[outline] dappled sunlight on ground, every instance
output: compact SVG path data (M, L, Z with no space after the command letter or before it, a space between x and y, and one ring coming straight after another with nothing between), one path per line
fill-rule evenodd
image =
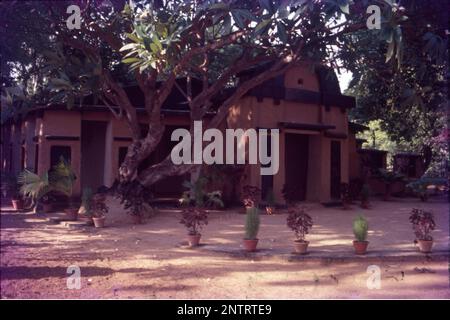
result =
M130 217L126 215L115 200L109 200L110 212L104 229L84 228L70 229L61 224L50 224L44 216L37 216L31 213L17 213L6 209L1 215L1 273L2 297L45 298L321 298L421 298L429 297L449 298L448 252L448 203L434 199L425 205L414 199L396 200L391 202L373 201L371 210L363 210L355 205L352 210L345 211L338 208L325 208L319 204L306 204L315 223L308 237L310 254L303 260L293 261L287 260L293 250L293 234L286 226L286 213L280 210L273 216L262 215L258 247L260 252L255 255L244 255L242 249L244 215L235 210L211 212L208 224L202 232L202 247L188 248L185 228L179 222L180 210L163 209L140 225L132 225ZM435 241L434 250L444 252L444 258L427 257L416 252L413 242L413 234L407 218L412 207L421 207L434 210L438 229L433 234ZM361 212L369 220L369 252L371 256L353 258L352 219ZM77 265L81 267L82 290L67 290L66 285L68 265ZM367 267L374 264L381 267L382 286L381 290L368 290L367 285ZM379 258L384 251L398 254L399 258ZM343 254L351 258L345 260L329 259ZM400 256L404 253L415 253L413 260Z

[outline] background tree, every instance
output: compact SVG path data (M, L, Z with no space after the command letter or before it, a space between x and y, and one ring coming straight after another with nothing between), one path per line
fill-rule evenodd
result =
M392 16L384 20L385 28L377 32L361 30L348 36L339 53L339 58L348 62L345 66L354 74L347 93L357 97L357 106L351 113L352 118L362 123L368 124L375 120L379 120L380 129L386 132L399 151L421 152L424 156L425 166L429 168L429 174L447 174L441 170L448 158L448 150L438 137L447 134L448 60L448 2L436 0L428 1L409 1L401 1L401 5L394 6L396 11L405 13L401 28L395 27ZM400 55L395 54L392 48L397 48Z

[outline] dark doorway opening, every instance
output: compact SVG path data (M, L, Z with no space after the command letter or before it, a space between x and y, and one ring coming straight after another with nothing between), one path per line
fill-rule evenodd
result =
M339 141L331 141L331 149L330 166L331 170L330 175L330 194L332 199L340 199L341 193L341 145Z
M292 200L303 201L306 199L308 168L308 160L309 140L308 135L300 134L293 134L287 133L285 136L285 188L289 190L292 198Z
M95 190L104 184L105 147L106 132L107 126L107 122L103 121L82 121L81 136L81 184L82 188L89 187Z

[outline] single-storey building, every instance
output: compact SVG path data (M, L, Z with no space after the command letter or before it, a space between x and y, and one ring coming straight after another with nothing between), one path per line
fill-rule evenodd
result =
M278 173L272 176L261 176L259 164L247 166L246 180L241 183L255 185L262 189L263 197L272 190L277 202L283 202L282 189L286 185L296 188L298 200L327 202L333 199L339 199L341 182L349 182L350 177L356 175L353 155L359 147L354 135L362 128L349 127L348 110L356 105L354 98L342 95L336 75L329 68L317 67L313 69L306 63L291 68L285 74L268 81L253 89L230 108L228 116L223 124L223 128L279 129L280 165ZM10 121L2 126L1 171L16 173L25 168L41 174L51 168L62 156L70 162L78 178L75 187L75 192L79 194L83 187L112 186L117 177L119 167L131 140L127 127L123 120L116 119L107 107L86 98L81 105L68 110L62 105L37 108L18 121ZM167 156L176 142L170 141L171 132L177 128L188 128L190 124L189 111L183 97L175 88L162 108L163 122L166 126L166 132L156 152L150 156L146 164L155 163ZM189 177L171 177L153 186L154 191L161 196L179 196L183 190L181 182ZM146 118L142 101L142 94L137 87L127 87L127 93L136 107L144 129ZM238 75L242 81L251 78L259 70L251 70Z

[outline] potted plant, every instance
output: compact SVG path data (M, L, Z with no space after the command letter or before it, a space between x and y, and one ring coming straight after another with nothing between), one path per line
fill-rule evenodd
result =
M43 203L44 211L49 210L48 206L53 199L51 195L53 193L60 193L65 195L71 200L73 184L76 178L70 166L61 157L60 161L51 171L43 173L42 175L38 175L26 169L20 173L17 179L20 186L20 192L23 196L31 198L32 202L33 212L37 213L39 207ZM69 213L69 219L76 220L76 209L75 214Z
M366 253L369 242L365 239L367 239L368 231L368 223L364 216L360 215L354 219L353 224L353 232L355 236L356 240L353 241L353 245L355 250L355 253L361 255Z
M291 207L288 211L287 226L295 232L296 238L294 242L294 249L296 253L304 254L307 252L307 248L309 244L309 241L306 241L305 238L313 224L312 218L306 213L305 208L298 206L294 206L296 207Z
M413 208L410 215L409 220L413 226L414 233L416 237L415 243L418 242L420 252L427 253L431 252L433 244L433 238L430 233L435 229L435 225L434 216L432 212Z
M188 241L190 246L193 247L198 246L200 241L201 236L200 231L203 227L208 224L208 215L207 211L201 208L194 207L184 208L180 222L181 224L185 225L188 231Z
M275 196L273 191L271 188L268 193L266 198L266 202L267 204L265 210L266 208L266 213L269 215L271 215L275 213L275 203L276 205Z
M368 185L369 184L363 184L360 194L361 200L361 208L366 209L370 208L369 207L369 201L370 189Z
M54 186L50 184L48 172L46 172L40 176L26 169L18 175L17 180L20 186L20 194L25 197L31 198L33 211L35 213L37 213L41 200L47 196L50 191L54 190Z
M91 200L90 203L90 212L91 210L93 215L92 218L95 227L98 228L103 228L105 223L105 216L108 211L108 208L105 203L106 198L104 194L98 193L94 195L93 195Z
M120 202L124 207L124 208L130 216L133 224L137 225L143 223L143 217L145 212L149 212L151 208L147 202L148 200L152 198L152 195L148 188L136 181L130 181L132 182L122 183L118 184L116 191L116 197L120 198Z
M403 181L405 176L401 174L393 171L389 171L385 169L379 169L378 172L378 176L383 182L385 186L385 192L383 198L384 201L389 201L391 196L391 188L392 184L398 181Z
M8 185L9 192L11 195L11 202L13 207L15 211L20 211L24 209L24 203L20 190L20 186L18 182L18 179L14 176L12 176L8 182L7 181Z
M350 204L351 204L351 200L349 184L347 183L341 183L340 188L342 205L344 210L348 210L351 209Z
M259 229L260 223L259 209L256 207L250 207L246 209L245 232L245 238L243 239L243 243L244 247L247 252L255 252L257 245L259 239L257 237Z

